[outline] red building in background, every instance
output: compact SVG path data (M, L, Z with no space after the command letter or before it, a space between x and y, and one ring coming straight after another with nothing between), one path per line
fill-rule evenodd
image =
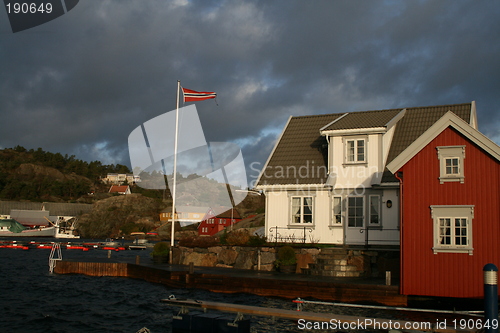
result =
M386 167L400 179L401 221L401 293L407 295L420 295L473 298L483 296L483 266L490 263L500 266L500 147L453 113L448 112L418 138Z
M241 217L236 209L232 208L222 213L215 215L213 209L209 209L203 220L199 226L198 232L200 236L212 236L230 226L240 221Z

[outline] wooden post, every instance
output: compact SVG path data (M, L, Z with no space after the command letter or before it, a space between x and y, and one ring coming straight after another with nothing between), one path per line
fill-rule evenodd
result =
M138 255L136 255L135 262L136 265L139 265L140 263L140 256Z
M259 270L261 270L261 251L262 250L258 249L258 257L257 270L261 271Z
M195 263L191 262L189 264L189 274L193 274L194 272L194 264Z
M108 250L107 258L111 258L111 250Z
M386 285L389 286L391 285L391 271L386 271Z

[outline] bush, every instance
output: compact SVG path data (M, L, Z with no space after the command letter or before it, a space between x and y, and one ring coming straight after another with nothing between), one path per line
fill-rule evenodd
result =
M152 253L151 251L151 256L169 256L170 246L167 242L159 242L155 244Z
M247 245L250 239L250 236L247 231L243 229L239 229L229 233L227 236L226 241L228 245L234 245L236 246Z
M275 263L278 268L281 265L292 265L296 264L296 258L294 249L290 246L287 245L282 247L278 250L277 257L278 258Z
M267 242L267 237L258 235L254 235L249 237L249 240L247 244L250 246L264 246Z

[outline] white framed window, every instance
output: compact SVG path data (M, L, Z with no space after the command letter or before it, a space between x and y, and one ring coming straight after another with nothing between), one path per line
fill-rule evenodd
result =
M441 184L445 182L459 182L464 183L464 168L465 150L465 146L440 146L436 147L439 161L440 163L440 175L439 179Z
M348 223L348 227L363 227L364 223L364 197L348 197L348 217L347 215Z
M309 196L301 197L293 196L295 197L291 197L291 224L313 224L313 197Z
M354 138L352 139L344 139L345 145L345 163L347 164L366 163L367 160L366 155L366 138Z
M437 205L430 207L434 226L434 243L433 250L435 254L439 252L466 253L472 254L473 250L472 239L472 223L474 216L474 205Z
M381 221L381 199L379 195L370 195L369 198L369 225L372 226L379 226Z
M340 196L336 196L334 197L333 198L333 221L332 225L339 226L343 225L342 224L342 208L341 210L342 199Z

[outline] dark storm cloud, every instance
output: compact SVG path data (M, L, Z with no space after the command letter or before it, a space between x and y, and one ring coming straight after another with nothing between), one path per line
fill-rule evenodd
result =
M0 135L0 147L22 146L76 155L87 160L99 159L106 163L128 163L127 137L132 130L149 119L175 108L176 81L180 79L186 88L218 92L218 106L211 100L196 104L208 141L232 141L241 145L246 165L263 165L288 117L297 115L458 103L477 101L480 130L499 143L500 114L496 98L500 85L500 20L500 4L495 2L453 1L317 1L313 4L308 1L86 1L82 0L71 12L51 22L13 35L5 15L0 15L0 120L4 126Z

